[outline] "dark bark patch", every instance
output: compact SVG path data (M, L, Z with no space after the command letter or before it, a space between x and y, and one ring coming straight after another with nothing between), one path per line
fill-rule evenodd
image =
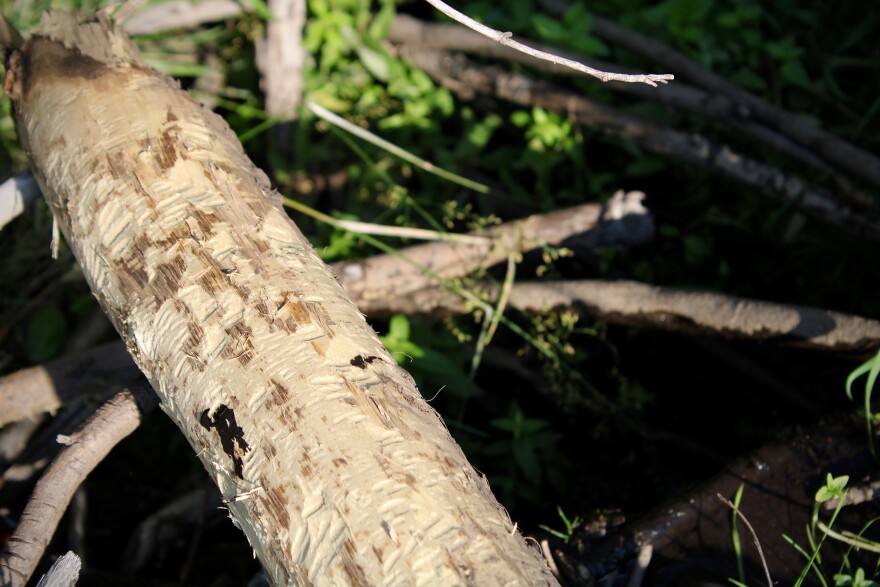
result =
M158 143L156 146L154 156L157 167L160 173L173 167L177 159L177 140L173 133L176 126L163 130L158 139Z
M270 392L271 400L265 402L266 408L270 411L277 414L279 418L288 429L295 430L298 428L298 421L301 417L301 411L297 409L291 412L289 405L290 401L290 394L288 389L280 382L274 378L269 381L272 385Z
M135 290L143 290L149 282L149 277L145 267L146 265L144 251L151 245L144 236L139 236L134 238L130 246L126 255L116 263L117 267L117 273L123 279L128 279L136 285Z
M156 275L154 281L154 289L157 295L161 299L166 299L174 295L180 288L180 281L184 273L186 265L185 262L181 256L177 256L167 263L160 264L156 268Z
M226 346L221 354L225 359L237 359L242 365L246 366L253 358L253 352L254 346L250 339L252 334L251 328L239 322L224 330L230 338L230 343Z
M300 464L300 470L302 474L306 479L311 478L314 474L313 462L311 458L308 453L304 451Z
M25 101L29 100L29 95L33 88L43 81L50 81L54 79L77 78L93 80L107 74L110 70L105 64L83 54L75 48L65 48L62 43L50 39L44 36L36 35L26 42L23 52L19 79L21 83L22 93L21 97Z
M353 585L367 585L371 583L367 578L362 567L356 561L358 557L356 547L350 536L344 540L341 556L343 568L349 579L349 583Z
M273 387L271 392L275 405L286 405L289 401L290 396L289 391L282 383L273 378L270 381Z
M259 252L264 253L268 252L270 250L270 246L265 240L258 238L252 238L252 241L255 247Z
M215 235L214 225L217 221L216 216L191 205L190 212L191 217L195 220L200 231L204 239L209 239Z
M259 499L263 507L277 522L276 527L285 528L289 527L290 521L286 506L288 504L288 500L280 488L273 488L269 485L267 480L263 478L262 485L266 491L259 497Z
M350 364L361 369L366 369L367 364L371 364L372 362L377 360L381 361L380 357L372 356L365 357L361 355L358 355L351 359Z
M235 474L243 480L243 457L250 449L248 444L244 437L244 431L237 423L234 411L225 404L221 404L214 413L213 418L207 408L202 412L199 419L200 424L208 430L215 429L220 438L221 444L224 451L233 461Z

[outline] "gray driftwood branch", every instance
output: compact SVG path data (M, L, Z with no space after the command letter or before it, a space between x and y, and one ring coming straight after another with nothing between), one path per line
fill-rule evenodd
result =
M0 583L11 586L24 585L32 575L59 522L75 492L85 478L121 440L138 428L142 414L156 406L156 398L145 381L120 392L95 412L79 430L69 437L59 438L59 442L66 445L42 476L32 494L16 528L0 558Z
M509 305L522 311L538 314L550 311L568 311L597 318L611 323L653 328L696 335L770 342L820 350L853 353L866 353L880 347L880 322L849 314L816 308L783 304L706 292L696 292L629 281L582 280L555 282L517 282L510 293ZM373 295L362 306L362 310L373 317L397 313L438 315L467 312L469 307L458 296L441 288L431 288L403 296L381 298ZM491 299L496 292L496 286L487 284L483 287Z

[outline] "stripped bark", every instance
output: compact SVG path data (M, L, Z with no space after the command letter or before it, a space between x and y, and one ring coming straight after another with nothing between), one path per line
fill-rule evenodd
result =
M44 13L41 28L11 60L6 86L15 107L16 126L40 186L95 294L161 399L160 405L185 434L222 492L232 517L244 531L274 584L342 583L379 584L554 584L540 553L529 548L492 495L484 478L473 470L433 409L429 407L280 206L264 175L249 161L228 125L140 61L134 45L103 15L80 22L67 13Z
M801 177L748 158L723 145L716 144L701 135L687 133L659 125L549 84L537 81L519 73L511 73L494 66L482 66L461 56L453 56L445 52L416 50L402 52L408 60L466 101L478 95L492 95L519 105L536 106L568 115L579 122L608 136L630 140L651 151L669 156L689 165L697 165L718 173L776 200L790 205L813 218L880 243L880 220L874 215L863 214L822 188L815 187Z

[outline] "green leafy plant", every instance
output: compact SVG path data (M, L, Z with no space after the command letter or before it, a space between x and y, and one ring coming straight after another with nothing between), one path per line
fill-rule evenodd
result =
M846 487L850 478L845 475L835 477L828 473L825 484L818 489L814 498L814 506L810 524L807 528L807 536L811 549L807 551L786 535L782 537L797 550L807 561L805 566L795 583L795 587L802 585L811 571L816 578L823 587L829 586L822 568L820 552L828 537L839 539L847 537L832 530L835 521L845 504L848 491ZM838 581L852 580L858 577L864 582L864 570L860 576L858 568L853 574L845 574L843 570L849 566L848 556L845 556L840 570L835 576L835 584L839 585ZM819 519L820 508L823 504L833 500L838 501L827 525ZM877 544L870 541L863 541L867 544Z
M562 539L567 545L574 535L574 533L582 521L580 517L576 515L573 519L569 519L563 511L561 506L557 506L557 512L565 527L564 531L555 530L545 525L538 525L541 528L560 539Z
M455 353L451 353L451 346L461 346L450 340L448 336L439 336L437 331L431 329L429 324L421 320L416 328L412 328L410 320L403 315L396 315L390 319L387 333L379 338L386 347L395 357L400 365L407 368L419 384L420 389L427 390L443 391L459 397L478 395L481 390L466 374L464 365L468 359L461 355L460 360L454 360ZM448 344L444 347L437 347L444 342Z
M867 375L865 383L863 404L865 416L865 420L871 453L876 456L873 438L872 429L875 423L875 416L872 412L871 406L872 394L878 375L880 375L880 350L874 356L863 363L851 372L846 381L846 391L848 399L853 400L853 394L852 389L854 382L863 375Z
M501 486L503 493L512 501L519 497L533 502L539 495L538 491L548 473L559 473L552 470L552 464L555 459L558 434L548 430L550 422L542 419L528 417L516 402L511 403L506 416L490 420L490 426L504 433L500 439L486 445L481 451L482 456L497 458L506 470L506 474L494 477L494 482Z

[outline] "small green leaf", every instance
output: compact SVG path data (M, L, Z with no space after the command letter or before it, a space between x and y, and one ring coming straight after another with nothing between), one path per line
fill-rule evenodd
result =
M356 45L356 52L361 62L368 71L379 81L386 82L389 80L389 58L383 51L374 49L364 45Z
M845 488L849 480L849 476L832 477L829 472L826 479L826 484L817 491L815 498L816 503L823 503L835 499L842 498L845 494Z
M395 17L396 11L394 0L383 0L381 8L370 24L367 33L367 37L374 42L382 41L387 37Z

